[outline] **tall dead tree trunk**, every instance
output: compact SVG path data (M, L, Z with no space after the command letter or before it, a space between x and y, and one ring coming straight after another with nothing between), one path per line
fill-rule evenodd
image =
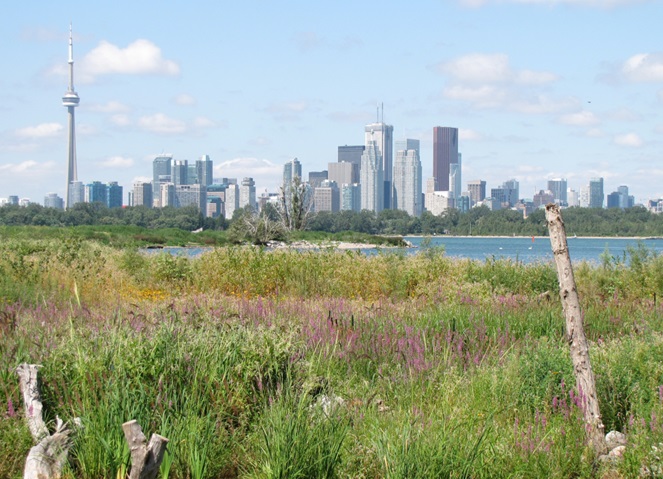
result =
M571 261L569 254L565 229L559 206L555 204L547 204L546 209L546 214L551 244L557 271L561 299L566 322L566 337L570 346L570 350L578 392L582 400L582 407L587 430L587 440L598 456L605 453L607 448L596 389L595 380L590 361L588 344L584 330L580 306Z

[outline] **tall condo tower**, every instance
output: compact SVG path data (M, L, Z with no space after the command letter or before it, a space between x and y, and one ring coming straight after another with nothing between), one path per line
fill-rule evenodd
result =
M449 179L451 171L451 163L458 163L458 129L453 127L442 127L436 126L433 130L433 176L436 178L438 191L446 191L450 190Z
M76 143L75 140L75 117L74 110L79 104L80 99L74 88L74 72L73 49L73 41L72 28L70 24L69 47L69 57L68 61L69 67L69 86L67 91L62 98L63 104L68 110L68 122L69 126L68 145L68 159L67 180L65 200L65 209L73 206L70 195L70 187L72 183L77 181Z

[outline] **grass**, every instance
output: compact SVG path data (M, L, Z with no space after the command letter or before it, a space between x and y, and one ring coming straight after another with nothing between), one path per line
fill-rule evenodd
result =
M642 470L663 471L663 463L655 449L663 439L663 307L652 296L662 294L660 258L639 251L635 260L612 260L599 266L581 265L576 270L605 427L626 432L630 441L622 463L598 465L584 444L584 428L568 352L553 265L451 260L440 250L413 257L383 253L369 257L347 252L269 251L260 248L220 247L194 260L161 255L144 256L132 248L120 249L74 237L61 241L12 238L0 244L0 365L0 461L0 477L19 478L31 443L13 368L22 361L41 364L42 394L48 419L81 417L86 427L77 435L64 478L124 477L130 460L121 424L136 418L147 436L156 431L170 439L160 478L238 478L310 477L351 478L636 477ZM338 404L325 412L322 403Z

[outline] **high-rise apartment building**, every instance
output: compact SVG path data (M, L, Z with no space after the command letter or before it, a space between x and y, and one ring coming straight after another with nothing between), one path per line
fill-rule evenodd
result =
M310 171L308 175L308 183L311 188L315 188L321 185L323 181L329 179L327 170L320 171Z
M579 194L576 190L569 188L567 190L567 205L570 207L579 207L580 205L580 196Z
M393 169L393 126L380 122L365 125L365 150L362 158L361 169L363 169L364 163L363 159L366 154L369 147L369 143L373 143L377 151L377 155L380 159L379 169L381 170L381 186L378 185L382 192L382 199L380 202L380 210L384 208L389 209L391 205ZM362 195L364 190L362 181ZM360 171L360 178L362 173Z
M295 158L285 163L283 171L283 186L286 187L290 186L296 177L303 181L302 172L302 167L300 161L296 158Z
M153 208L153 188L151 183L147 183L139 181L133 184L133 206L144 206L148 208Z
M394 162L393 180L394 190L392 205L393 209L399 209L405 211L412 216L420 216L423 208L421 203L422 183L422 170L419 152L420 146L419 140L406 139L408 140L396 142L396 154Z
M55 193L48 193L44 199L44 206L47 208L64 209L64 200Z
M337 185L350 184L356 183L360 180L354 176L356 164L345 161L334 163L328 163L328 179L337 183Z
M469 192L472 205L484 200L486 197L486 181L482 180L475 180L467 182L467 191Z
M383 162L379 147L377 141L367 141L366 149L362 157L362 163L360 172L361 196L361 209L365 209L377 213L382 211L384 202L384 183L382 166Z
M235 210L239 209L239 186L235 183L229 183L225 192L225 218L229 220L233 217Z
M591 208L603 208L604 200L603 178L591 178L588 185L589 201L588 206Z
M249 177L245 177L242 181L241 185L239 189L239 208L243 208L249 205L253 210L257 210L256 193L255 182L253 178Z
M196 160L196 174L197 182L202 185L207 187L213 184L213 161L211 160L209 155L204 155L198 160Z
M567 180L564 178L557 178L548 181L547 189L553 193L554 198L554 202L562 206L566 206L569 204L568 199L568 195L567 191L568 189Z
M188 160L175 160L173 163L171 173L172 182L177 186L189 184L188 177L189 169Z
M338 163L345 162L353 164L352 172L353 176L351 183L359 183L359 179L361 164L361 157L365 150L365 145L356 145L350 146L347 145L338 147Z
M155 206L160 206L161 183L171 182L172 160L172 155L159 155L153 161L153 178L152 182L153 188L153 197Z
M458 155L458 161L455 163L450 163L449 184L450 197L453 198L455 204L462 193L462 155L460 152Z
M121 208L123 205L123 187L119 185L117 181L112 181L114 182L109 182L106 186L106 205L110 208Z
M359 183L355 183L353 184L345 184L341 185L341 200L340 209L343 211L352 211L359 212L361 209L361 187Z
M457 163L459 158L458 153L458 128L450 127L440 127L438 126L433 128L433 175L436 179L437 187L440 191L449 191L449 179L452 163Z
M85 185L84 190L84 201L87 203L101 203L105 205L107 204L107 186L99 181L93 181L92 183Z
M183 185L175 185L175 207L180 208L193 205L201 212L206 213L207 207L206 187L204 185L196 184L190 185L187 184Z
M328 180L324 180L320 186L314 189L314 211L317 212L325 211L330 212L338 212L340 209L340 192L336 182Z
M343 146L338 146L338 162L344 162L342 161L353 163L359 165L361 164L361 157L363 154L365 149L365 145L347 145Z
M175 187L174 183L170 182L164 182L160 184L159 203L159 207L176 207L175 191ZM156 207L156 200L155 205Z

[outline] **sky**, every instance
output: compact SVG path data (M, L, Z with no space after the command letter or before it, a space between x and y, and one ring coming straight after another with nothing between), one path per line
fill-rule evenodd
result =
M150 181L153 157L165 153L193 162L206 153L214 162L214 177L254 177L258 194L276 191L282 180L283 163L296 157L302 164L304 178L337 160L337 146L363 144L364 125L377 120L377 105L384 104L383 121L394 126L394 139L420 139L424 182L432 173L432 132L434 126L459 127L463 182L485 179L489 190L514 177L520 184L520 197L530 198L553 178L567 178L569 187L579 191L593 177L603 177L606 195L625 184L638 203L663 196L663 46L659 32L663 8L661 0L534 0L292 1L155 1L63 2L9 2L2 6L4 26L0 31L0 56L5 64L0 79L0 197L15 195L42 203L47 192L65 196L67 155L67 111L61 99L68 86L68 37L73 24L75 88L81 99L76 114L78 178L82 181L118 181L128 193L134 181Z

